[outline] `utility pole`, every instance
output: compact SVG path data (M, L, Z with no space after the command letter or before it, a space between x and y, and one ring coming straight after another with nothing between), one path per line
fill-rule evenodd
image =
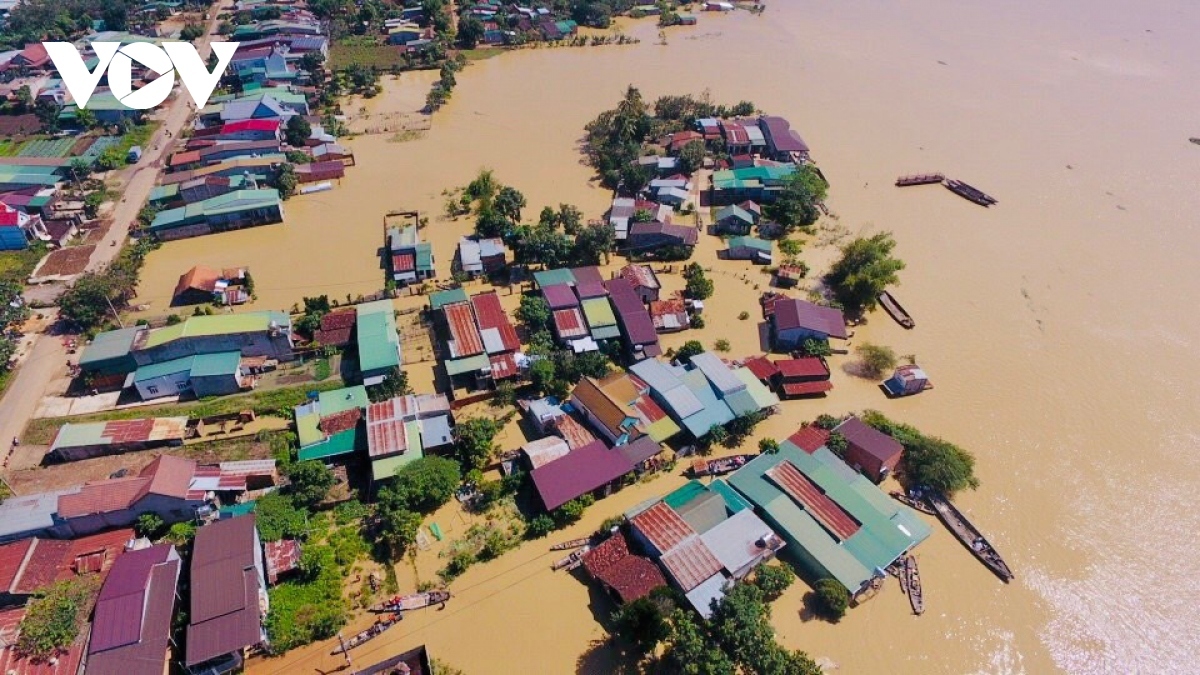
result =
M111 301L111 299L105 292L105 299L108 305L114 316L118 322L119 326L123 329L125 327L121 318Z

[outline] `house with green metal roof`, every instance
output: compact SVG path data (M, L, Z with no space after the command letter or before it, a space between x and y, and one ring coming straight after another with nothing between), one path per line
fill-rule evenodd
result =
M143 401L192 393L198 398L232 394L250 386L253 380L241 368L241 352L232 351L186 356L141 366L133 374L131 383Z
M357 318L356 328L360 370L364 384L368 386L381 383L390 372L402 364L402 356L401 343L394 314L394 307L390 299L361 304L356 306Z
M359 421L363 419L369 400L364 386L358 385L321 392L314 398L294 409L294 416L300 448L298 456L299 460L321 459L350 453L365 444Z
M462 287L453 289L431 293L429 296L430 309L436 311L449 304L464 302L468 302L468 295Z
M434 278L436 274L431 243L419 241L419 234L415 224L402 228L393 227L388 230L388 256L393 280L401 286Z
M739 205L730 205L716 211L713 216L714 227L718 233L737 234L748 234L757 221L757 215Z
M101 376L130 373L138 367L132 355L135 339L147 329L140 327L130 327L117 330L108 331L97 334L84 349L78 361L78 366L84 371L94 375Z
M712 175L712 204L717 205L735 204L747 200L763 203L773 202L782 189L785 179L797 170L794 164L775 164L714 171Z
M283 220L283 207L279 192L273 188L237 190L177 208L158 212L149 227L150 231L162 239L178 239L280 222Z
M886 568L930 535L930 527L909 508L890 499L865 477L852 470L823 446L810 455L790 440L781 441L778 453L760 455L727 478L729 484L754 504L756 510L788 544L785 553L798 563L811 578L835 578L856 596L869 588L874 580L884 577Z
M730 239L728 243L727 258L733 260L748 260L760 264L770 264L773 259L773 247L770 241L751 236L735 236Z

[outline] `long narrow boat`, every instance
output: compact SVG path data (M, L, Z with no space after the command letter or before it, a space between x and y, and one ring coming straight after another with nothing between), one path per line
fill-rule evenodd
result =
M725 457L709 460L698 459L693 462L692 469L694 476L717 476L727 474L744 466L755 455L733 455Z
M982 206L987 207L997 203L997 200L978 189L962 181L950 179L945 182L945 186L953 192L966 199Z
M372 611L378 613L386 613L410 611L427 607L432 605L445 603L452 597L448 591L429 591L401 596L396 596L373 607Z
M878 297L880 304L885 310L898 324L907 329L911 329L915 327L915 322L909 314L890 292L885 290L880 293Z
M590 542L591 538L589 537L584 537L563 542L551 546L550 551L568 550L577 549L586 545Z
M938 173L929 173L927 174L917 174L902 176L896 179L895 186L900 187L940 183L945 180L944 174Z
M572 570L580 566L584 555L590 550L591 546L584 546L552 564L552 570L556 571L565 569Z
M1014 578L1013 573L996 550L976 527L972 525L956 507L941 495L932 492L926 495L927 501L950 531L987 567L1006 583Z
M368 628L341 642L338 647L331 651L331 655L336 655L344 653L361 645L377 637L383 633L389 628L399 622L402 617L400 614L395 614L390 617L378 620Z
M904 561L905 564L903 572L907 585L909 601L914 614L921 615L924 611L924 606L922 585L916 560L912 555L907 555Z
M937 515L936 511L922 499L913 497L899 491L892 491L888 494L897 501L918 511L931 515Z

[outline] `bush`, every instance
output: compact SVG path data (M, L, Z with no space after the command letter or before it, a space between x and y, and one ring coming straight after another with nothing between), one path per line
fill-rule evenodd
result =
M91 599L99 584L98 576L94 575L61 581L38 593L28 604L25 616L21 622L16 647L18 653L31 659L47 659L69 646L76 639L90 609Z
M135 532L140 536L152 539L156 537L162 530L165 524L161 517L154 513L144 513L138 517L134 525Z
M834 431L829 434L825 444L830 451L840 458L844 458L848 447L848 440L839 432Z
M779 443L775 439L769 438L764 438L759 441L758 446L761 454L774 454L778 452L779 448Z
M697 340L688 340L679 350L675 356L675 360L683 365L689 363L692 357L700 353L706 351L701 342Z
M527 522L526 531L526 537L530 539L535 539L545 537L556 528L554 519L548 514L539 514Z
M849 592L837 579L825 578L817 581L814 587L817 612L831 621L836 622L843 618L849 605Z
M336 479L333 473L322 461L310 460L292 464L285 469L286 474L291 482L288 492L297 504L311 508L323 501L326 497L330 488L335 484Z
M402 467L396 474L391 484L383 488L379 494L380 505L396 506L420 513L430 513L450 500L460 483L461 477L458 464L451 460L435 456L431 456L418 459Z
M342 594L342 576L336 561L336 554L330 546L306 546L301 560L302 580L288 581L275 586L269 590L270 610L266 624L272 652L281 653L306 644L331 638L347 623L347 606Z
M715 350L721 352L729 352L731 348L730 342L726 339L721 339L715 340L714 347Z
M783 594L795 581L796 575L789 565L781 563L772 565L763 565L758 568L755 574L754 584L761 590L768 601L773 601Z
M738 314L738 319L741 320L748 320L750 316L749 312L745 311L743 311Z
M658 644L669 636L670 628L659 606L648 597L642 597L621 607L613 614L612 619L618 633L634 645L640 654L646 654L652 651Z
M871 310L876 306L878 295L888 286L898 283L898 271L905 269L905 264L891 255L896 243L889 232L882 232L869 238L859 237L842 248L842 257L835 262L826 278L828 284L843 307L852 314Z
M257 525L263 540L268 542L288 538L297 538L303 536L307 528L306 513L296 507L288 497L277 492L273 492L258 499L255 503L255 512Z
M865 342L856 347L856 352L861 359L861 366L863 375L873 379L878 379L888 372L895 368L898 360L896 355L890 347Z

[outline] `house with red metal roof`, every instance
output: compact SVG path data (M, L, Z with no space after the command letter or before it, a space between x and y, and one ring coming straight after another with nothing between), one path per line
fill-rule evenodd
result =
M531 477L545 509L551 511L576 498L590 493L598 497L606 496L619 487L620 479L634 469L633 464L620 452L606 446L602 441L596 440L582 447L575 448L571 452L532 471Z
M443 394L430 394L414 395L410 394L371 404L367 408L366 426L369 456L374 480L381 480L392 476L403 466L424 456L425 449L446 447L453 441L449 399Z
M78 536L110 528L131 526L143 513L155 513L168 524L193 519L196 510L208 502L208 491L192 486L198 470L195 461L162 454L136 475L85 483L77 492L59 495L57 503L55 534L62 536Z
M281 141L280 123L279 119L247 119L224 124L219 128L220 132L209 137L214 140L235 141L259 141L268 140Z
M874 482L878 483L893 473L903 454L903 447L900 442L888 435L869 426L856 417L850 416L833 430L843 436L847 442L847 448L843 459L847 464L863 473Z
M132 529L122 529L71 540L60 540L36 538L25 539L0 546L0 606L24 604L31 595L57 582L91 574L106 575L124 552L126 545L136 537Z
M101 589L95 606L91 638L88 645L87 675L160 675L169 669L171 628L175 613L178 581L182 562L173 545L164 543L125 553L113 566Z
M774 364L779 373L773 383L779 395L784 398L791 398L822 395L834 388L830 379L830 371L824 359L819 357L804 357L800 358L777 360Z
M267 638L263 623L269 609L262 544L256 525L255 516L251 514L217 521L199 528L194 539L190 571L191 597L184 663L194 673L225 673L237 671L243 666L246 650L266 642Z
M21 626L26 614L26 607L16 607L0 611L0 673L7 675L79 675L83 666L85 649L89 633L87 624L65 649L60 650L49 660L23 656L17 649Z
M650 265L630 264L619 270L615 276L619 276L627 281L643 303L649 303L658 300L661 284Z

